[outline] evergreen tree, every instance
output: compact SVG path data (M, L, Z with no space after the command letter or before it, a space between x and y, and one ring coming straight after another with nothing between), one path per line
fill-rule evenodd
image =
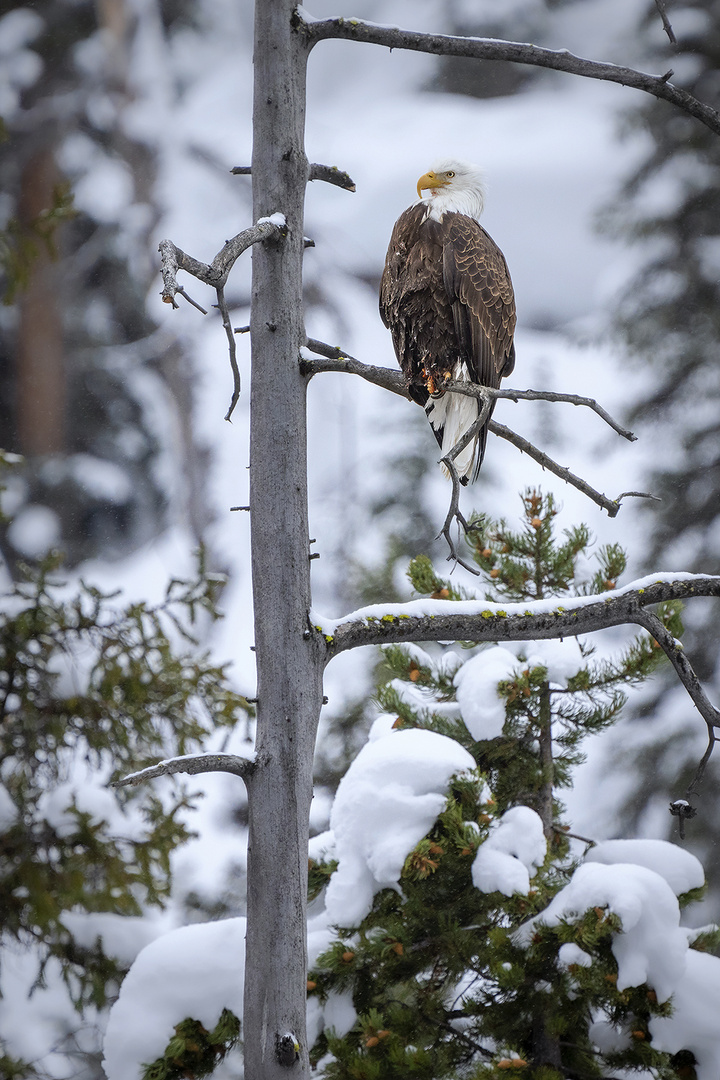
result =
M633 245L643 258L639 269L625 287L616 327L631 356L648 366L648 377L633 410L634 419L661 425L667 453L655 463L645 485L663 500L643 506L647 538L645 570L676 566L679 560L689 569L711 574L720 570L717 521L720 508L720 428L717 422L719 390L717 352L720 329L720 285L717 256L720 232L720 149L715 138L680 113L669 118L661 103L652 101L635 108L624 120L629 134L651 139L649 150L632 175L628 177L604 220L606 228ZM720 53L720 4L706 0L678 0L668 9L679 44L673 48L664 36L656 51L657 64L676 70L675 78L683 88L717 106ZM665 729L661 740L653 740L650 732L637 762L648 781L634 784L632 799L622 810L623 827L635 827L651 801L660 806L684 792L694 772L696 747L681 732ZM687 640L699 676L707 682L717 678L718 639L711 609L697 606L687 617ZM629 736L637 743L649 714L671 708L672 681L660 678L629 719L637 730ZM708 854L713 841L705 824L717 818L717 796L709 787L703 790L702 812L693 827L693 841ZM658 8L647 0L643 28L658 31ZM719 884L714 860L705 860L714 891Z
M340 787L329 835L314 842L310 880L317 907L324 888L326 910L318 915L321 947L308 981L310 1007L319 1035L312 1054L325 1077L383 1080L399 1076L496 1078L523 1075L539 1080L616 1075L617 1069L652 1069L655 1076L669 1078L694 1061L692 1048L677 1056L657 1024L671 1012L666 985L654 970L630 978L619 940L631 951L639 923L621 897L649 869L596 865L647 860L634 845L631 858L607 858L602 844L584 862L570 850L570 834L557 793L569 785L585 737L613 724L625 700L623 687L643 680L658 666L658 648L644 632L618 655L601 659L587 642L533 642L515 651L491 645L465 659L452 649L433 655L413 645L384 649L389 679L379 691L378 739L367 748L375 760L404 733L430 732L439 755L450 742L462 747L473 767L454 772L433 825L397 866L397 878L379 869L385 838L402 834L412 813L400 800L395 820L390 812L395 782L412 786L414 765L404 771L398 760L368 798L369 823L361 843L352 837L351 818L363 817L357 760ZM584 525L556 535L553 497L526 491L522 528L476 518L472 546L490 601L519 602L611 591L625 566L624 553L614 545L598 550L594 576L580 579L592 539ZM417 592L459 601L464 595L435 573L428 558L413 561L408 573ZM358 888L332 891L342 873L350 882L363 858L374 877L373 895L364 906L353 901ZM701 878L689 874L676 889L682 901L697 898ZM675 635L680 632L678 607L666 604L660 615ZM678 849L666 848L667 867ZM655 904L665 885L657 878Z
M66 587L57 556L50 556L38 568L24 567L21 581L4 584L0 620L0 875L0 937L6 962L19 951L34 958L37 986L62 985L78 1013L103 1009L115 994L126 967L105 950L87 915L100 912L137 916L165 904L170 894L170 853L191 835L184 812L194 801L182 785L154 795L148 788L108 790L111 780L166 756L198 751L213 731L232 728L251 708L229 685L226 670L199 647L196 633L219 615L216 606L219 578L206 572L201 558L197 580L171 580L163 603L122 605L119 598L82 583L74 593ZM0 1036L0 1076L11 1080L35 1077L37 1067L12 1055ZM0 963L0 1016L9 993ZM71 1031L65 1044L58 1030L61 1051L72 1052Z

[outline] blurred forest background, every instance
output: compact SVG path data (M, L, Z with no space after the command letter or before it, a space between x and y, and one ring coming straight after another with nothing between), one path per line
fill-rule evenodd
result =
M243 724L215 732L206 748L245 746L253 722L241 698L254 692L247 518L229 508L247 503L249 343L238 337L244 393L230 425L223 420L233 390L224 333L209 290L188 281L188 293L211 313L162 305L156 246L164 236L204 262L251 220L250 180L229 171L251 158L252 4L245 0L39 0L0 6L0 266L5 303L0 310L0 448L23 459L4 471L0 534L7 619L18 609L14 585L51 550L63 551L65 599L82 579L102 591L123 590L117 603L161 604L171 577L192 577L200 543L211 572L226 575L221 622L200 618L200 635L213 663L233 662L228 675ZM416 178L447 152L484 166L490 187L484 224L504 251L515 283L519 314L514 385L591 395L638 433L632 447L567 406L500 402L495 414L611 497L630 489L654 492L662 502L626 503L614 521L499 440L491 440L480 480L464 497L466 508L517 519L520 489L536 484L563 503L562 526L586 521L599 541L625 545L632 577L655 569L720 573L720 143L695 120L629 90L538 69L398 53L336 41L319 45L310 58L307 139L308 158L349 171L357 194L314 182L307 197L306 309L308 333L370 363L394 366L391 342L377 315L377 288L393 221L415 197ZM195 809L178 807L178 835L164 837L173 874L163 913L148 915L131 881L135 907L113 902L112 887L84 920L58 919L53 960L33 943L33 924L14 919L17 898L49 886L32 880L32 844L0 870L0 900L6 956L0 977L0 1052L8 1077L99 1077L98 1037L106 1001L136 951L163 928L243 910L245 791L231 778L213 777L188 787L205 796ZM334 616L368 601L407 598L406 564L417 553L446 558L437 536L449 495L436 464L436 447L421 410L348 376L320 375L310 387L311 523L321 557L314 565L315 607ZM674 68L673 81L716 108L720 105L720 2L677 0L667 7L679 45L670 45L653 0L360 0L348 7L317 0L312 15L346 14L415 29L517 39L656 72ZM624 721L592 750L569 802L577 830L598 839L617 836L677 837L667 803L683 794L704 747L704 727L671 676L633 694ZM330 792L368 731L378 657L338 657L328 670L313 827L325 828ZM688 612L685 646L710 693L720 691L714 607L708 602ZM712 765L687 840L719 889L712 867L719 800ZM15 818L8 777L24 752L31 773L36 749L2 742L0 821L5 837ZM250 254L237 264L226 292L236 326L248 323ZM78 793L87 780L67 757L55 781L92 826L98 803L80 807ZM67 699L84 691L82 667L74 662L46 692ZM94 972L91 993L68 986L67 963Z

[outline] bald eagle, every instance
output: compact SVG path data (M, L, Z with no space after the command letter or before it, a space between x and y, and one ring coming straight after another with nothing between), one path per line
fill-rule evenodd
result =
M424 408L444 457L479 416L479 399L443 390L449 379L498 388L501 379L511 373L515 363L514 336L516 313L512 282L503 254L478 221L484 202L483 174L472 164L443 159L417 181L418 201L401 214L392 232L380 289L380 311L383 322L390 329L397 358L407 378L410 397ZM476 479L484 456L487 433L487 424L454 461L461 483Z

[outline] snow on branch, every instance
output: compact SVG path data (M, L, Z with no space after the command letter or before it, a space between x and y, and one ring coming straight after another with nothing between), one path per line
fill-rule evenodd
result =
M360 646L404 642L460 640L478 642L524 641L577 636L620 625L637 625L649 632L669 659L687 693L706 724L708 732L708 745L688 789L688 795L696 791L720 734L720 711L708 698L682 646L648 607L671 600L686 600L700 596L720 596L720 576L698 575L687 573L660 573L635 581L609 594L563 598L562 605L552 598L530 602L501 604L479 599L457 601L426 598L401 604L373 605L357 610L338 620L326 619L311 610L309 617L312 628L324 636L328 660L338 653Z
M234 333L224 293L224 288L230 271L241 254L255 243L280 239L288 233L284 214L276 213L269 217L260 219L255 225L244 230L226 242L210 264L203 263L188 255L169 240L161 240L158 249L161 255L161 269L164 285L161 295L164 302L178 308L175 297L178 293L201 312L206 313L202 307L189 297L177 280L178 271L183 270L216 290L217 302L228 341L229 355L233 379L233 394L225 419L229 421L237 402L241 389Z
M111 787L135 786L160 776L166 776L180 773L191 775L214 772L224 772L236 775L246 780L256 766L253 759L225 753L188 755L164 760L155 765L138 771L113 782Z
M551 598L536 601L501 604L478 599L456 601L426 598L402 603L373 605L360 609L337 620L332 620L311 612L309 617L313 628L325 636L328 658L357 646L395 642L464 640L477 642L543 639L570 637L624 624L636 624L645 627L648 614L644 609L654 604L670 600L685 600L699 596L720 596L720 576L665 572L645 577L607 594L563 598L562 604ZM654 623L651 632L661 646L674 655L682 649L674 639L667 640L665 635L656 638Z
M409 398L406 378L401 371L366 364L344 353L338 348L310 338L300 358L300 371L309 378L321 372L343 372L356 375L402 397ZM618 514L622 499L629 496L655 498L651 494L642 492L625 492L613 499L597 491L585 481L508 427L491 419L487 430L505 439L565 482L579 490L614 518ZM497 389L452 381L446 384L446 390L478 398L485 402L498 399L561 402L589 408L622 437L634 442L637 438L631 431L623 427L594 399L578 395L534 390ZM458 510L459 490L455 484L448 514L441 533L447 539L451 552L450 558L471 569L459 559L449 534L450 525L454 519L467 531L467 525ZM476 429L482 426L485 420L480 418L451 451L454 456L474 436ZM453 476L451 464L446 457L445 462ZM309 350L320 355L311 357Z
M720 114L714 109L668 81L674 72L656 75L609 63L594 61L574 55L567 50L551 50L530 44L485 38L431 34L405 30L394 26L384 26L353 18L334 17L325 19L315 19L299 7L296 12L296 26L304 33L310 47L324 39L343 39L375 44L394 49L402 49L439 55L512 62L552 69L583 77L612 82L648 93L675 106L697 119L716 134L720 134Z

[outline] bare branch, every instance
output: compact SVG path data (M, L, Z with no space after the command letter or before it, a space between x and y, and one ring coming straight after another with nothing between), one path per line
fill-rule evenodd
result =
M233 379L233 391L230 405L224 419L229 422L240 395L241 383L237 359L235 338L223 287L218 287L216 291L218 300L217 306L220 311L229 346L229 355Z
M491 420L489 424L489 431L507 440L522 452L526 453L535 460L545 469L553 473L570 485L575 487L607 512L611 519L616 516L620 508L620 503L597 491L567 468L558 464L550 457L527 440L502 424Z
M328 166L312 162L309 166L308 181L321 180L352 192L356 192L356 185L349 175L335 166ZM252 171L251 166L236 166L231 169L231 173L235 175L251 175Z
M206 754L190 755L168 759L115 781L110 786L114 787L135 786L160 776L174 775L179 773L191 775L214 772L224 772L236 775L246 780L255 768L254 760L231 754L218 753L220 754Z
M718 740L716 729L720 729L720 713L708 697L683 650L682 645L652 611L639 610L634 620L652 635L671 663L697 711L703 718L707 726L708 740L707 746L688 789L687 795L695 794L702 779L708 762ZM684 824L681 818L680 836L682 837Z
M300 358L301 373L309 377L322 372L341 372L358 375L367 381L409 399L406 377L400 372L382 367L367 365L344 353L338 348L309 338L308 348L321 354L322 358ZM507 440L565 482L578 489L613 517L619 512L621 498L631 496L656 498L639 492L626 492L614 500L597 491L586 482L509 428L491 419L488 424L488 431ZM530 390L496 389L452 381L446 385L449 391L485 399L536 400L560 401L588 407L594 411L619 434L631 441L636 439L633 433L623 428L593 399L571 394ZM441 534L448 536L444 526ZM452 551L453 546L448 538Z
M316 163L311 163L309 167L309 181L321 180L342 188L352 192L356 192L356 185L349 175L345 172L340 170L335 166L328 166Z
M461 527L466 535L472 529L459 508L460 481L455 461L457 457L470 443L486 424L492 407L492 398L486 394L480 394L481 402L477 418L443 458L440 463L445 466L452 483L452 491L451 500L447 515L439 536L444 536L450 549L447 559L459 564L474 575L479 575L478 569L467 563L459 556L450 531L453 520L458 522L458 531ZM487 389L478 387L479 391Z
M666 12L665 0L655 0L656 6L661 17L663 28L672 44L677 45L677 39L673 30Z
M229 273L238 257L253 244L266 240L277 240L286 234L286 224L266 218L260 220L253 226L244 230L225 243L210 265L201 262L188 255L168 240L161 241L158 249L161 254L161 270L164 282L162 297L164 302L174 304L174 296L180 289L176 276L178 270L183 270L204 283L216 289L224 287Z
M366 380L409 400L406 377L398 370L365 364L335 347L327 345L314 339L309 339L307 344L310 349L321 354L322 359L300 357L300 371L310 379L313 375L323 372L343 372L360 376Z
M625 498L631 497L644 498L659 502L663 500L659 497L650 493L635 491L628 491L622 493L616 497L615 502L620 503Z
M621 426L595 399L579 395L546 391L538 391L532 390L520 391L508 388L497 389L478 387L474 384L450 381L446 387L450 391L471 396L483 397L489 393L493 399L508 399L516 402L520 400L558 402L570 403L576 406L583 406L591 409L621 436L629 441L637 441L637 436L631 431Z
M177 286L177 293L181 295L185 300L203 314L208 314L208 311L190 297L182 286ZM173 306L177 306L174 303Z
M461 527L466 535L472 529L459 508L460 483L457 469L453 460L458 451L459 442L448 455L442 460L448 471L452 485L452 492L450 504L444 524L438 536L444 536L450 549L450 553L447 557L447 561L454 561L474 575L479 576L479 570L466 562L458 555L457 549L451 535L451 528L453 520L458 522L458 531Z
M402 373L392 369L364 364L335 346L330 346L315 339L308 339L307 346L325 359L302 359L301 364L303 373L311 377L315 374L330 371L354 374L402 396L409 397L406 378ZM447 390L469 396L497 399L561 402L589 408L605 421L616 432L629 441L638 440L633 432L619 424L595 399L574 394L529 389L524 391L508 388L496 389L452 380L445 385Z
M325 39L345 39L437 55L469 57L479 59L507 61L552 69L583 77L612 82L645 92L670 103L697 119L716 134L720 134L720 115L716 110L668 82L669 75L659 76L608 63L593 61L575 55L566 50L551 50L528 44L494 39L428 34L368 23L361 20L337 17L306 22L296 12L296 25L304 32L310 47Z
M611 593L594 596L565 598L559 603L555 600L502 605L481 600L457 601L427 599L400 604L377 605L354 612L340 620L312 624L325 636L328 659L339 652L362 645L409 641L466 640L479 642L542 639L570 637L624 624L641 623L637 616L644 608L672 599L686 600L698 596L720 596L720 576L664 574L641 579Z

